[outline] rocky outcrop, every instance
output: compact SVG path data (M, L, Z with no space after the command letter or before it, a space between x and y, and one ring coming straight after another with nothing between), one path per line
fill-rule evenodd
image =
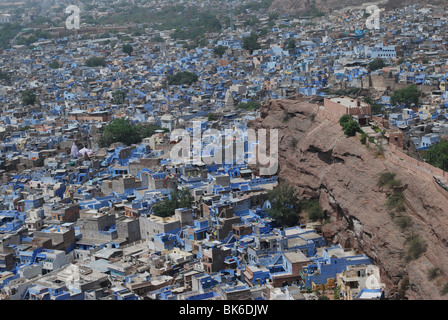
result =
M381 269L382 281L389 287L386 293L389 298L397 297L402 283L408 280L409 285L404 297L408 299L446 299L439 291L448 280L445 274L445 266L448 261L448 202L443 190L437 187L431 176L415 173L400 165L399 161L390 161L376 152L374 148L368 148L355 137L346 137L338 123L329 121L318 113L318 105L304 98L297 100L278 100L270 102L261 108L261 117L249 124L254 129L279 129L279 180L294 185L299 196L319 198L321 206L327 221L322 228L324 235L330 242L338 243L347 248L353 248L368 255ZM406 214L412 217L413 226L404 233L393 220L385 205L387 195L391 191L378 187L377 183L379 174L385 171L394 172L407 188L403 192L406 202ZM406 239L412 234L418 234L426 243L426 251L417 259L406 261L404 257L407 249ZM428 280L428 271L432 268L440 268L439 276L433 280Z

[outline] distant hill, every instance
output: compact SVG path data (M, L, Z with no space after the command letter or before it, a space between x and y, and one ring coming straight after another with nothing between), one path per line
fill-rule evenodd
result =
M430 4L436 6L448 6L448 0L387 0L374 1L356 0L346 0L342 1L338 0L274 0L269 9L270 12L285 13L291 13L307 15L315 15L321 12L326 13L334 10L338 10L350 7L358 7L363 5L367 6L369 4L376 4L381 8L389 10L416 3L421 4L419 5Z

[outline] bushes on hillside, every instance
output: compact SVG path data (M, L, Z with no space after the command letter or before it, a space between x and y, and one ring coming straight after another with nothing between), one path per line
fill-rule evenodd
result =
M351 118L349 115L345 114L340 117L339 122L341 126L344 130L344 134L348 136L355 136L356 132L360 132L361 130L359 123Z

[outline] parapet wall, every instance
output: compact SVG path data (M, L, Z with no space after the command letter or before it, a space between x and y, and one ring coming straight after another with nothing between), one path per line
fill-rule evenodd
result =
M447 172L439 168L433 166L425 162L420 161L411 157L404 153L397 147L395 145L389 144L389 150L396 156L388 156L386 152L385 157L392 161L401 165L415 172L427 175L431 178L434 176L438 176L445 177Z
M433 166L425 162L416 159L404 153L400 148L393 144L388 144L387 147L388 151L384 152L384 156L387 160L397 164L413 172L427 177L431 179L435 176L444 177L448 177L448 173L441 169ZM356 138L360 139L361 135L360 133L356 133ZM370 142L367 140L367 145Z

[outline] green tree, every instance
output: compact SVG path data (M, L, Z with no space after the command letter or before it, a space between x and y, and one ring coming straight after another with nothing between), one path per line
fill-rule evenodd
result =
M208 121L215 121L216 120L216 116L212 113L209 113L208 116Z
M300 212L300 206L299 201L296 195L293 187L285 184L281 184L272 190L268 192L268 198L272 207L267 211L268 215L277 221L280 225L287 226L292 226L297 225Z
M246 26L252 26L259 25L260 21L257 17L253 16L252 15L249 19L245 19L244 24Z
M260 36L264 36L268 34L269 32L268 28L262 28L264 29L260 30L259 34Z
M421 91L419 90L415 84L412 84L402 89L393 90L395 91L391 97L390 101L392 105L403 104L407 107L409 107L413 104L418 106L419 99L421 95Z
M242 44L243 49L249 50L250 52L260 49L261 47L260 43L258 41L258 36L254 33L251 34L251 35L244 38L243 41L243 46Z
M165 132L168 132L169 130L168 128L164 128L154 125L143 125L145 126L141 126L140 133L140 135L142 139L144 138L151 137L157 130L161 130Z
M237 108L241 109L250 110L255 110L260 108L261 104L253 101L248 101L250 102L240 102L237 107Z
M3 71L0 71L0 80L4 80L9 83L10 81L10 77L8 73Z
M295 49L296 47L296 42L294 38L289 38L286 44L285 45L285 49L287 50L291 49Z
M198 77L195 73L186 71L182 71L182 72L175 73L177 74L167 76L167 80L169 85L181 85L186 84L190 85L197 81Z
M194 199L192 195L188 189L184 188L179 190L174 188L170 193L169 198L161 202L155 204L152 208L154 215L162 217L168 217L174 215L175 209L182 208L191 208L193 203L194 203Z
M448 170L448 140L440 140L439 142L434 144L431 146L425 151L424 150L422 155L424 160L434 166L446 171Z
M5 23L0 30L0 48L6 48L10 47L10 42L20 31L23 27L18 23Z
M383 59L379 58L376 58L368 64L368 68L370 71L374 71L382 68L386 65Z
M371 111L373 115L383 114L384 112L384 106L378 103L375 102L371 104Z
M155 35L157 36L153 36L151 39L151 42L162 43L166 41L159 35Z
M339 120L339 125L340 123L341 127L344 127L351 119L351 117L347 114L345 114L341 116Z
M100 147L109 147L113 143L117 142L121 142L129 146L130 145L138 143L141 141L140 128L139 126L133 125L130 123L129 119L125 118L115 118L111 123L106 126L102 132L98 143Z
M120 104L124 103L124 101L126 97L126 92L122 90L117 90L112 93L112 103L115 104Z
M88 67L97 67L102 66L102 67L106 66L106 62L104 58L102 57L90 57L85 61L85 65Z
M358 122L354 120L350 120L350 121L346 123L347 124L343 127L344 129L344 134L346 134L348 136L355 136L356 132L360 132L360 127Z
M61 67L59 63L56 61L52 61L49 65L50 68L52 69L56 69Z
M349 115L345 114L341 116L339 120L339 123L344 130L344 133L349 136L354 136L356 133L361 131L360 128L359 123L351 118Z
M130 44L124 44L122 47L122 52L128 54L130 56L132 54L133 50L133 46Z
M21 93L22 100L22 104L23 106L34 105L36 101L36 96L34 92L35 91L30 90L26 90Z
M219 45L214 48L214 52L217 56L222 57L222 55L226 52L227 48L226 46Z
M368 103L371 107L371 111L373 115L382 114L384 111L384 106L379 103L375 102L370 96L368 96L364 98L364 102Z

